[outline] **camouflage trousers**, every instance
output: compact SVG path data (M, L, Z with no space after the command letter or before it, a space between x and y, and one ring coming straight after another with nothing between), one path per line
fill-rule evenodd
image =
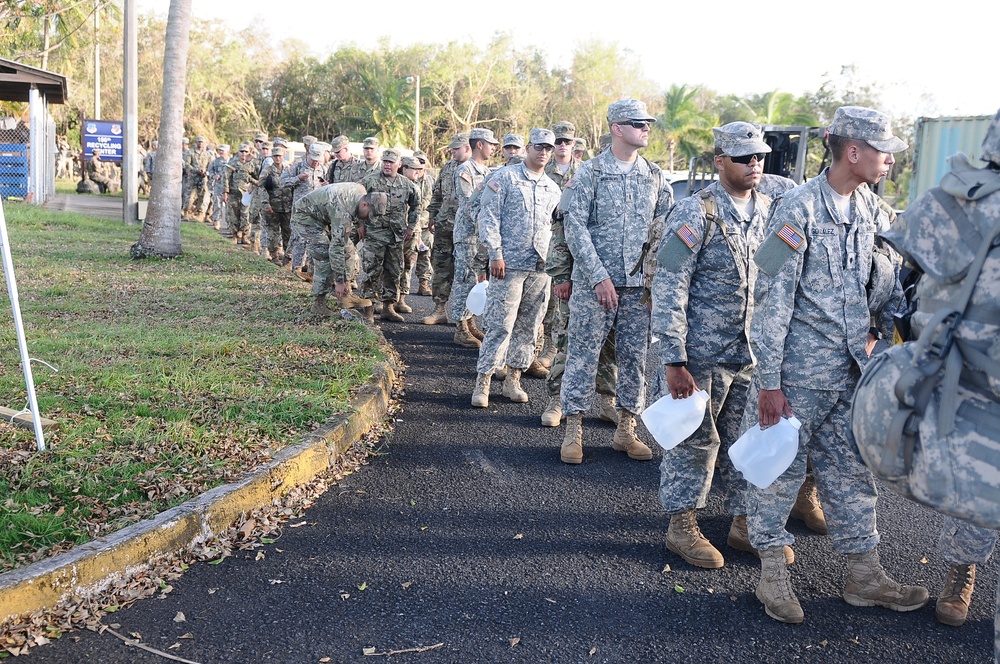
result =
M859 375L853 375L846 390L840 391L815 390L785 384L782 389L793 413L802 423L799 433L799 448L792 465L765 490L748 484L747 501L749 538L757 550L794 543L794 537L784 528L806 473L807 458L811 463L834 551L841 554L865 553L874 549L880 540L876 525L876 508L877 492L873 476L864 464L856 447L848 437L850 401ZM758 382L754 379L748 393L742 427L744 431L758 422Z
M258 239L262 245L267 241L263 235L262 213L266 206L259 198L256 193L252 199L248 212L249 234L249 240Z
M689 362L687 367L698 388L705 390L710 396L709 408L701 425L690 437L672 449L664 451L660 467L659 499L666 513L672 515L692 509L701 509L706 506L717 459L725 489L725 510L733 516L746 515L745 498L747 483L729 460L728 449L739 437L748 388L753 371L753 365L725 364L699 364ZM667 393L665 379L662 383L663 395Z
M334 281L330 265L329 248L331 239L329 227L323 222L307 214L299 212L292 214L290 223L291 227L302 243L305 251L311 258L313 266L313 277L311 295L325 295L333 289Z
M242 204L242 195L238 192L234 193L230 191L228 204L229 210L228 221L234 235L240 232L246 233L249 229L249 211L248 206Z
M263 213L264 239L266 247L273 258L280 248L283 252L288 245L291 231L290 222L291 212L275 212L268 205Z
M939 539L939 551L943 559L950 565L984 564L991 555L997 542L998 535L997 531L977 526L966 521L945 515Z
M544 271L506 270L503 279L490 278L484 315L485 336L480 349L477 365L477 373L490 374L505 364L518 369L526 369L534 358L536 334L543 318L549 295L550 278Z
M227 216L228 205L223 201L224 191L221 181L213 190L213 205L212 220L217 224L227 223Z
M406 295L410 294L413 267L417 264L419 254L418 247L423 245L423 240L420 233L414 233L410 238L404 241L404 264L400 279L399 288L401 294Z
M207 178L201 177L193 177L186 181L187 189L187 196L183 198L184 202L183 211L188 212L195 216L203 214L209 203L208 194Z
M361 253L362 270L365 274L365 281L362 287L362 297L378 298L383 302L397 302L400 293L399 285L403 268L403 239L397 236L392 228L385 226L367 229Z
M477 245L473 243L462 242L454 245L454 278L451 289L451 297L448 304L448 316L450 320L457 322L471 318L472 314L466 307L467 298L472 289L478 282L478 274L476 265Z
M615 334L615 352L618 365L618 374L615 389L619 408L638 414L642 411L645 399L645 384L644 373L650 333L650 310L641 300L643 288L617 287L618 307L608 312L598 303L595 290L590 288L574 288L569 302L568 347L561 394L562 411L568 415L584 413L589 410L593 396L600 350L611 332Z
M445 304L450 297L454 278L455 262L453 251L453 223L437 224L435 229L433 247L431 251L431 263L433 274L431 285L433 301L438 305Z
M550 299L550 305L555 301L555 318L551 325L548 321L548 312L543 320L546 332L548 332L557 351L552 363L546 382L548 396L558 396L561 390L562 378L565 370L567 347L567 330L569 318L569 302L553 295ZM615 356L615 334L613 329L603 344L599 355L595 389L598 394L614 396L617 379L617 366Z

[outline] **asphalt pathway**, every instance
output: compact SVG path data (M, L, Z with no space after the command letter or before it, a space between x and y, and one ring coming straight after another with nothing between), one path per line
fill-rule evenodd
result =
M755 557L724 547L729 525L716 490L701 518L703 532L722 549L728 563L719 571L697 570L664 549L666 521L657 501L658 461L638 463L611 449L612 425L585 418L585 462L578 466L562 465L557 455L563 429L544 429L538 423L545 401L543 380L526 379L530 404L511 404L494 388L489 409L470 407L477 353L451 344L452 328L418 324L431 307L429 297L411 297L415 309L404 324L380 323L406 364L404 408L370 464L328 491L305 515L306 526L290 528L258 558L257 552L240 552L218 565L194 564L164 599L148 599L104 619L124 634L137 631L145 644L193 662L371 662L365 652L409 651L385 658L413 662L935 662L992 662L993 618L997 570L993 561L980 570L969 622L957 630L935 622L933 604L905 615L878 608L852 608L839 597L845 576L845 560L833 553L828 540L791 521L797 559L791 575L807 619L800 625L783 625L767 617L753 594L760 567ZM946 572L935 547L941 518L884 490L878 507L884 566L900 580L925 583L935 595ZM29 663L163 664L164 657L128 647L109 634L73 632L23 658Z

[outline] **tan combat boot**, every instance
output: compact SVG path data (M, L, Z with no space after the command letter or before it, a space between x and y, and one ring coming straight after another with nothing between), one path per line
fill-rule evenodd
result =
M339 300L340 307L344 309L356 309L361 310L372 307L372 301L367 298L361 298L353 293L349 292Z
M298 278L307 283L312 283L313 279L312 273L305 271L301 269L296 269L292 271Z
M764 604L767 615L776 620L786 623L801 623L804 619L804 614L797 598L791 586L790 577L785 560L785 555L782 547L774 546L761 551L761 577L755 592L757 599Z
M876 605L902 612L917 610L927 604L929 597L927 589L919 586L903 586L887 575L880 563L878 552L874 549L869 552L861 554L848 554L848 577L843 594L844 600L853 606L863 607Z
M582 425L583 413L578 413L566 416L566 430L561 448L560 455L561 461L568 464L580 464L583 460L582 435Z
M371 305L361 308L362 315L368 323L373 324L374 322L374 307Z
M431 291L429 280L425 279L421 279L419 282L418 291L418 295L425 296L432 296L432 289Z
M478 373L476 382L471 402L472 407L485 408L489 406L489 395L492 375L488 374Z
M509 368L505 365L495 370L493 374L494 378L501 380L505 380L507 376L507 369Z
M613 449L626 452L629 458L641 461L650 460L652 456L652 450L636 437L635 430L635 415L628 410L620 410L618 425L613 438L612 445Z
M524 373L535 378L546 378L549 374L549 370L541 365L539 361L535 358L524 372Z
M446 311L446 305L444 303L436 305L434 311L429 315L422 319L422 323L426 325L447 324L448 322Z
M333 315L333 311L326 305L326 296L322 294L314 296L311 308L311 313L314 315L325 318Z
M483 331L476 326L474 317L470 318L466 321L469 333L480 342L484 340L484 335Z
M502 395L508 398L515 403L527 403L529 400L528 394L521 388L520 381L522 370L508 366L507 369L507 374L502 387Z
M752 545L749 539L747 527L746 515L734 516L727 540L727 545L735 549L746 552L751 553L760 558L760 554ZM788 565L793 564L795 559L794 552L791 547L786 545L784 548L785 560Z
M395 308L395 303L391 302L383 302L382 309L380 316L381 320L393 322L404 322L403 316L398 313Z
M974 588L976 572L976 564L951 565L948 571L944 585L939 595L936 605L936 619L943 624L958 627L966 622Z
M611 395L599 394L599 417L601 420L618 424L619 420L619 414L617 409L615 396Z
M412 309L405 301L405 294L400 294L399 298L395 304L395 310L399 313L406 313L404 314L412 313Z
M547 427L556 427L561 423L562 415L561 401L559 395L549 397L548 405L541 415L541 425Z
M818 496L815 479L809 474L799 490L796 501L790 513L790 517L803 521L808 529L816 533L825 535L829 533L825 518Z
M456 323L456 329L453 340L456 345L467 348L479 349L482 343L472 335L468 328L468 322L464 320Z
M694 510L688 510L680 513L671 515L666 540L667 549L678 555L691 565L707 569L717 569L724 566L724 557L704 536L699 528Z
M538 362L545 368L550 369L557 353L557 349L550 339L548 339L544 347L543 351L538 357Z

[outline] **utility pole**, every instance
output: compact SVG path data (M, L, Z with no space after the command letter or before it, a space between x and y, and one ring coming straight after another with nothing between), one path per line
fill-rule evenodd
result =
M123 221L127 224L134 224L138 219L138 174L137 105L137 27L136 0L124 0L123 92L124 110L122 162L123 184Z
M100 65L100 0L94 0L94 120L101 120L101 95L100 90L101 86Z

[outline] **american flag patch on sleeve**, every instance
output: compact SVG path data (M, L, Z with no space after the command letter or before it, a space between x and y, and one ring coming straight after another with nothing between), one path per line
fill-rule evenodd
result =
M495 192L500 192L500 184L495 180L491 180L486 182L486 186Z
M801 246L804 241L804 237L793 227L786 223L776 234L780 238L794 250L796 250Z
M689 249L693 249L698 243L700 239L687 224L685 224L675 232L677 235Z

